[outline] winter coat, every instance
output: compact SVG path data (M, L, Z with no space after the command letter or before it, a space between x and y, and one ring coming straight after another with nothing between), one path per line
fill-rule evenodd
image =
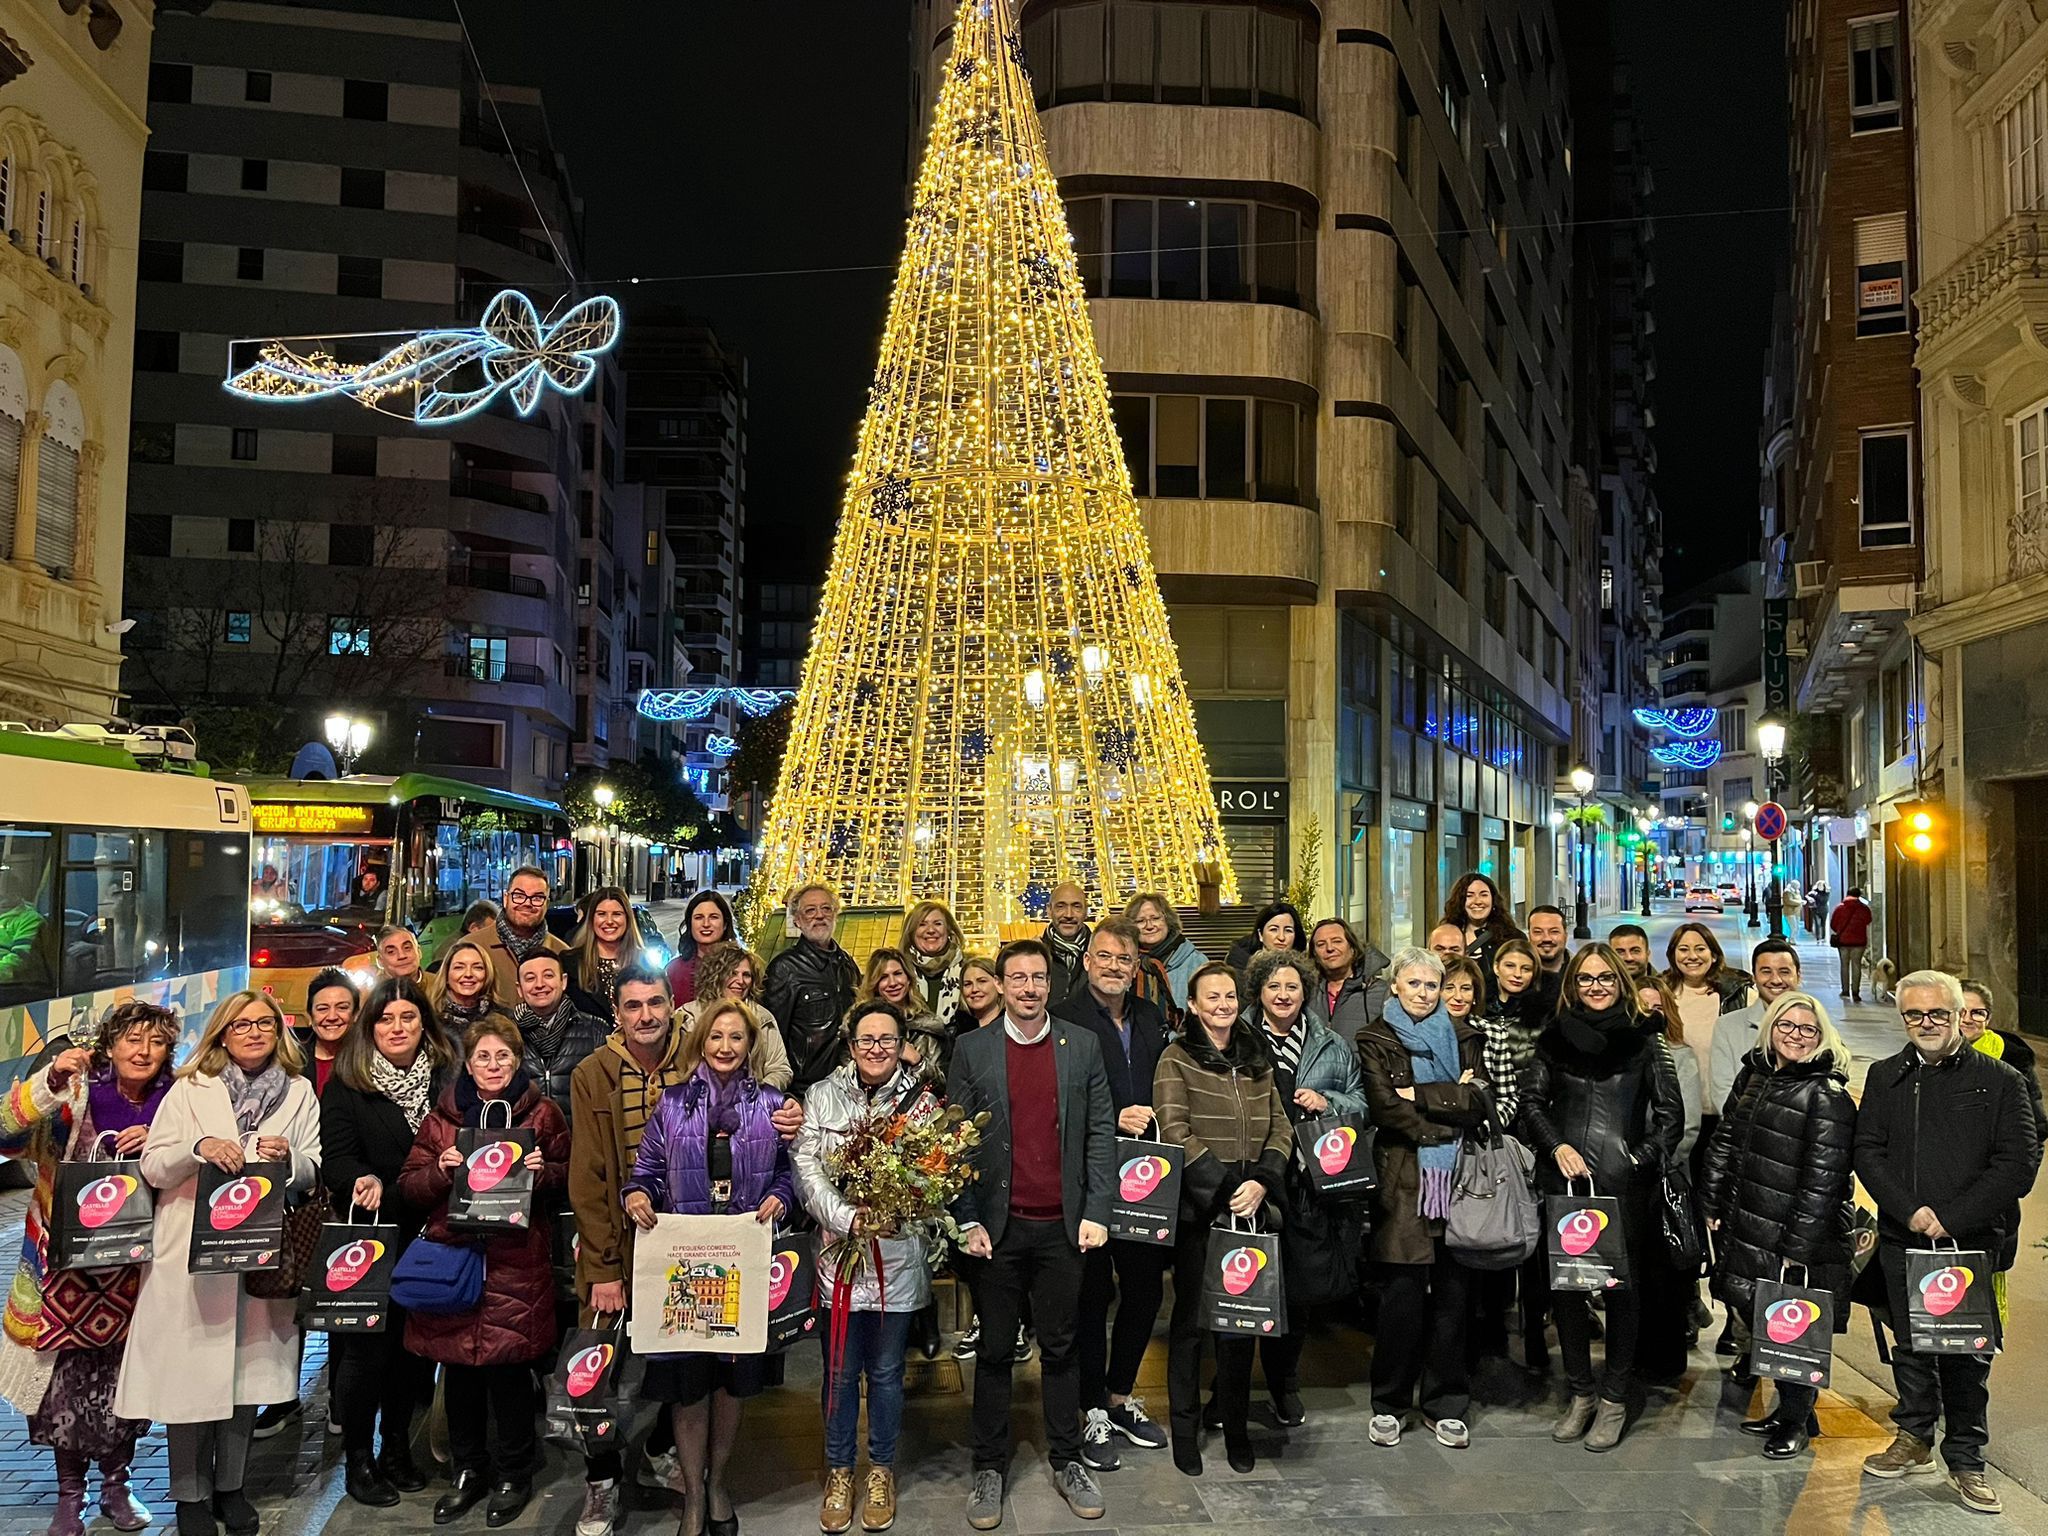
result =
M567 1184L568 1202L575 1215L577 1229L576 1272L578 1290L586 1302L593 1285L627 1281L631 1276L634 1227L621 1209L621 1191L634 1166L639 1140L628 1129L628 1117L622 1097L623 1076L632 1060L623 1040L616 1034L574 1070L571 1079L571 1145ZM680 1081L677 1063L687 1030L676 1023L654 1075L671 1074L671 1081Z
M1285 1190L1280 1202L1285 1216L1281 1231L1284 1288L1292 1308L1332 1302L1356 1295L1358 1256L1362 1239L1364 1207L1361 1202L1322 1199L1316 1192L1305 1170L1298 1145L1290 1156ZM1293 1027L1300 1038L1294 1085L1322 1094L1330 1107L1321 1113L1304 1109L1283 1094L1283 1105L1292 1126L1321 1114L1351 1114L1369 1118L1357 1049L1305 1011ZM1257 1036L1265 1027L1256 1016L1246 1020ZM1270 1037L1259 1042L1270 1050Z
M1837 947L1867 947L1869 931L1873 917L1872 909L1858 897L1846 897L1833 911L1828 922L1830 945Z
M1385 973L1390 962L1383 952L1366 941L1363 955L1351 975L1343 981L1334 1009L1330 1004L1327 985L1320 976L1311 979L1305 1010L1341 1038L1356 1043L1371 1024L1379 1020L1390 991Z
M1533 979L1530 988L1511 997L1492 992L1485 1014L1473 1021L1482 1034L1484 1073L1490 1084L1496 1122L1503 1131L1517 1135L1524 1075L1533 1060L1536 1042L1547 1022L1547 1012L1541 1008Z
M2043 1092L2037 1072L2037 1058L2033 1047L2019 1034L1994 1029L1986 1031L1974 1045L1981 1052L2013 1068L2021 1077L2025 1086L2044 1148L2048 1148L2048 1103L2044 1103ZM1987 1042L1993 1047L1987 1051Z
M709 1110L714 1078L708 1065L701 1064L686 1082L667 1091L642 1134L631 1175L620 1192L643 1191L659 1213L704 1215L715 1213L709 1163ZM783 1102L783 1094L744 1075L739 1088L739 1127L731 1136L731 1192L725 1208L730 1213L754 1212L770 1195L779 1199L786 1211L796 1204L788 1149L769 1118Z
M766 1086L782 1091L789 1090L792 1078L792 1068L788 1052L775 1018L759 1003L747 1001L745 1005L756 1026L756 1040L748 1061L748 1074ZM678 1041L693 1029L704 1005L704 1000L697 999L683 1005L676 1017L675 1034Z
M1492 971L1492 958L1499 945L1511 939L1526 937L1510 921L1498 925L1484 924L1479 926L1476 937L1467 937L1465 947L1465 956L1479 966L1491 985ZM1470 925L1460 924L1461 932Z
M1152 957L1163 968L1175 1011L1185 1011L1188 1000L1188 988L1194 973L1207 963L1207 957L1182 934Z
M440 1243L480 1248L485 1270L480 1304L466 1313L446 1315L409 1314L405 1338L407 1352L442 1363L474 1366L530 1362L548 1355L557 1340L556 1303L549 1223L536 1220L526 1232L483 1238L451 1234L446 1221L453 1176L438 1160L455 1142L462 1123L453 1085L444 1090L421 1126L400 1175L400 1193L408 1203L428 1213L422 1236ZM535 1182L535 1206L542 1207L566 1188L571 1138L563 1113L534 1081L512 1107L512 1125L533 1130L544 1164Z
M855 1125L875 1111L875 1106L914 1101L919 1090L916 1075L902 1067L870 1097L858 1079L857 1067L851 1061L810 1087L804 1098L805 1120L792 1152L792 1171L798 1198L821 1229L820 1295L829 1295L832 1267L858 1213L841 1193L828 1170L829 1159ZM874 1264L860 1265L853 1279L850 1307L857 1312L913 1313L928 1303L931 1293L926 1238L921 1232L876 1240L881 1259L879 1282Z
M1591 1169L1597 1193L1619 1195L1643 1187L1676 1162L1676 1149L1683 1133L1683 1102L1671 1053L1660 1033L1622 1025L1606 1035L1601 1049L1590 1053L1577 1048L1554 1023L1538 1040L1535 1055L1524 1081L1521 1121L1539 1155L1538 1174L1544 1193L1563 1193L1566 1183L1552 1156L1560 1145L1572 1145Z
M1702 1130L1705 1098L1704 1081L1699 1054L1692 1046L1681 1044L1672 1045L1667 1038L1666 1046L1671 1055L1675 1076L1679 1086L1683 1115L1682 1129L1674 1160L1681 1165L1687 1163ZM1652 1017L1661 1021L1661 1014Z
M229 1418L237 1406L289 1402L297 1396L300 1343L295 1301L252 1298L238 1273L190 1273L188 1259L201 1160L193 1149L202 1138L241 1140L227 1087L218 1076L195 1074L174 1083L154 1118L141 1160L142 1177L157 1191L153 1262L146 1267L131 1326L131 1339L141 1343L125 1352L113 1409L118 1417L173 1423L205 1423ZM282 1103L258 1126L257 1135L283 1137L291 1147L290 1194L303 1197L319 1183L322 1152L320 1107L309 1076L293 1076Z
M348 1220L356 1181L365 1175L377 1178L383 1186L377 1220L398 1226L401 1244L410 1243L424 1225L426 1210L409 1205L400 1192L399 1179L416 1137L396 1103L383 1092L356 1090L336 1074L320 1101L323 1158L322 1171L338 1220ZM437 1077L431 1097L438 1098L450 1074L444 1072Z
M1125 996L1125 1021L1130 1044L1127 1057L1123 1034L1102 1009L1085 982L1056 1007L1054 1020L1092 1031L1098 1042L1108 1078L1113 1109L1119 1113L1127 1107L1150 1105L1157 1062L1172 1035L1158 1006L1131 993Z
M1292 1124L1277 1088L1269 1054L1242 1019L1233 1030L1226 1050L1218 1051L1200 1024L1167 1048L1160 1057L1152 1093L1160 1141L1182 1146L1187 1156L1182 1185L1181 1212L1184 1220L1208 1222L1223 1218L1233 1193L1247 1180L1257 1180L1267 1191L1265 1206L1277 1224L1284 1224L1287 1169L1292 1152Z
M1716 1023L1704 1076L1703 1093L1703 1111L1708 1117L1723 1114L1728 1100L1748 1058L1758 1048L1760 1024L1768 1006L1759 998L1732 1012L1724 1011Z
M1365 1029L1358 1042L1365 1092L1374 1127L1374 1147L1379 1182L1370 1250L1375 1261L1396 1264L1430 1264L1445 1223L1421 1215L1422 1171L1417 1149L1457 1140L1483 1122L1491 1110L1485 1073L1483 1032L1469 1022L1454 1022L1460 1072L1473 1071L1473 1082L1416 1082L1413 1055L1384 1017ZM1403 1087L1414 1090L1413 1101L1399 1095Z
M1753 1050L1742 1066L1724 1112L1704 1154L1698 1204L1703 1218L1720 1221L1712 1289L1739 1317L1751 1316L1758 1280L1778 1281L1785 1263L1804 1267L1807 1277L1792 1280L1834 1293L1836 1331L1845 1329L1851 1279L1849 1234L1841 1216L1852 1189L1856 1110L1841 1069L1828 1055L1773 1068Z
M1877 1204L1880 1238L1901 1245L1924 1245L1927 1240L1909 1230L1910 1217L1922 1206L1929 1206L1961 1247L1991 1251L1998 1269L2010 1268L2017 1256L2021 1198L2031 1190L2042 1159L2041 1143L2025 1087L2014 1070L1963 1044L1931 1066L1910 1043L1900 1052L1870 1066L1856 1121L1855 1172Z
M763 982L763 1002L778 1024L794 1070L789 1091L800 1097L834 1070L842 1058L841 1023L854 1000L861 973L850 955L835 942L823 947L801 937L768 961Z
M1295 1077L1296 1089L1307 1089L1322 1094L1330 1103L1326 1114L1352 1114L1371 1117L1357 1047L1341 1039L1337 1033L1305 1010L1294 1026L1300 1040ZM1288 1107L1291 1119L1312 1118L1312 1114L1289 1103ZM1256 1031L1264 1031L1264 1023L1254 1014L1247 1014L1246 1023Z
M524 1067L555 1106L566 1123L571 1112L571 1080L576 1067L602 1047L613 1029L606 1020L576 1007L573 999L565 998L561 1006L572 1012L552 1054L543 1058L535 1037L521 1026L525 1045Z

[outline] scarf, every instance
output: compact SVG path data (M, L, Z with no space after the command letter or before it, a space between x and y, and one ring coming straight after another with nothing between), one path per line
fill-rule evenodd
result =
M536 1056L544 1063L551 1062L563 1041L574 1013L566 993L546 1015L539 1014L523 1001L515 1007L514 1018L530 1054Z
M1557 1027L1567 1043L1582 1054L1593 1057L1605 1056L1612 1048L1615 1036L1631 1032L1633 1026L1626 1010L1618 1005L1600 1012L1589 1012L1577 1007L1561 1007L1556 1016Z
M595 968L594 984L590 990L609 1004L616 1004L617 978L624 962L619 958L608 959L600 954L593 953Z
M1993 1030L1987 1029L1972 1043L1977 1051L1995 1060L2002 1060L2005 1050L2005 1043L2003 1037Z
M1277 1035L1269 1028L1266 1019L1262 1016L1256 1020L1257 1033L1276 1063L1290 1074L1298 1073L1301 1044L1300 1020L1298 1016L1285 1035Z
M518 964L545 949L550 935L544 918L531 936L521 936L510 925L506 917L501 913L495 920L498 937L512 957L515 970Z
M379 1051L371 1051L370 1076L373 1087L392 1101L401 1112L410 1131L417 1132L430 1106L432 1094L432 1062L429 1054L423 1047L416 1054L410 1067L403 1069L397 1067Z
M1049 924L1044 933L1042 939L1052 953L1057 964L1076 974L1080 972L1084 953L1091 937L1091 930L1084 925L1077 938L1071 941L1061 939Z
M470 1026L496 1010L488 986L471 1001L465 1004L450 993L445 993L439 1010L440 1019L447 1032L459 1040Z
M110 1066L104 1074L90 1084L87 1096L90 1134L95 1137L103 1133L118 1133L133 1126L150 1124L173 1080L171 1072L166 1068L149 1088L140 1103L131 1100L119 1089Z
M949 939L946 949L936 956L925 956L912 944L904 949L915 971L915 991L923 997L925 1011L937 1019L948 1018L959 1005L961 996L962 954L959 944Z
M519 1105L534 1086L532 1076L523 1068L518 1069L508 1085L490 1100L483 1098L471 1074L465 1069L458 1074L453 1089L454 1103L462 1125L471 1128L479 1127L486 1104L504 1103L512 1116L516 1116ZM493 1110L493 1123L507 1112Z
M1417 1084L1455 1082L1461 1074L1456 1030L1452 1020L1440 1003L1432 1015L1420 1020L1412 1018L1395 998L1387 999L1382 1017L1410 1055L1412 1076ZM1445 1142L1418 1146L1417 1155L1422 1174L1418 1206L1420 1214L1429 1219L1446 1219L1449 1214L1452 1185L1462 1137Z
M228 1092L239 1132L244 1136L251 1134L283 1103L291 1080L274 1058L263 1070L252 1076L231 1060L224 1064L219 1075Z
M622 1063L619 1076L619 1112L623 1146L629 1159L636 1153L645 1128L664 1094L683 1080L673 1062L674 1035L664 1047L662 1064L651 1074L642 1069L621 1035L614 1034L608 1042Z
M712 1135L736 1136L740 1129L741 1104L748 1079L745 1067L723 1076L701 1062L696 1072L707 1091L706 1116L707 1131Z

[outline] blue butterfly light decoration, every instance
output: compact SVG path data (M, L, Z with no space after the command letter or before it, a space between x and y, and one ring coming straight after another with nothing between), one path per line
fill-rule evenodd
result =
M322 344L302 353L288 344L299 337L236 343L230 350L231 359L255 346L257 360L230 374L223 386L236 396L268 403L349 397L376 408L388 396L409 389L415 393L410 418L419 425L450 424L481 411L505 394L522 417L532 415L548 388L567 396L584 391L597 373L596 359L616 344L622 327L620 306L605 295L581 301L552 322L543 320L530 298L508 289L491 300L478 327L416 332L366 363L341 362ZM451 377L472 365L478 382L465 387Z

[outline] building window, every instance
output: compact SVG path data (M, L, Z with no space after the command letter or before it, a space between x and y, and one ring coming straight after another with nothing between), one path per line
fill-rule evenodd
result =
M370 298L383 298L381 258L373 256L344 256L337 258L337 295Z
M1999 120L1999 133L2005 171L2007 216L2048 206L2048 128L2048 81L2037 82Z
M1464 411L1463 398L1467 375L1447 332L1439 325L1436 400L1438 414L1455 439L1462 444Z
M2031 574L2032 552L2048 540L2048 462L2048 405L2046 401L2014 419L2014 440L2016 479L2016 516L2011 534L2015 575ZM2027 551L2028 569L2021 569L2021 550Z
M1899 26L1897 14L1851 21L1848 28L1851 57L1851 132L1855 133L1899 127L1901 116L1899 84Z
M1311 18L1273 7L1221 3L1159 5L1147 0L1072 0L1041 9L1023 31L1037 103L1041 109L1068 102L1108 100L1264 107L1314 116L1317 30Z
M499 636L471 635L468 642L469 673L472 678L479 681L498 682L504 680L507 664L507 639Z
M153 464L170 464L175 462L176 429L174 425L166 423L132 422L131 427L131 462Z
M229 518L226 527L226 547L229 553L254 553L256 548L256 524L253 518Z
M1462 596L1465 589L1465 526L1456 509L1447 501L1439 500L1437 566L1440 575Z
M258 457L258 430L251 428L233 428L231 434L231 459L240 462L255 462Z
M1859 497L1860 544L1862 548L1903 547L1914 542L1910 472L1910 432L1904 428L1890 431L1864 433L1861 438L1861 467Z
M247 611L229 611L225 614L224 637L227 644L247 645L251 643L253 626L251 613Z
M245 89L244 98L246 102L267 103L272 100L273 76L269 71L245 71Z
M36 255L46 258L50 255L50 193L47 187L38 191L34 234Z
M148 100L168 104L188 104L192 101L193 69L189 64L154 63L149 66L148 79Z
M329 527L329 565L367 567L374 563L375 555L375 530L372 526L336 524Z
M1277 205L1218 199L1082 196L1069 200L1067 209L1085 292L1092 298L1101 296L1272 303L1301 307L1313 302L1315 221L1311 216Z
M1857 275L1857 336L1863 337L1901 333L1907 329L1906 238L1905 216L1901 213L1856 221Z
M1508 573L1506 568L1488 549L1485 565L1484 605L1486 624L1505 638L1508 634Z
M1747 705L1724 705L1719 710L1718 734L1724 750L1730 754L1749 751L1748 734Z
M340 206L365 209L382 209L385 205L385 172L375 168L344 167L340 171Z
M263 281L265 269L265 251L261 248L240 248L238 252L237 269L237 276L240 280L258 282Z
M356 80L344 80L343 103L343 117L351 119L377 121L388 121L388 86L385 82Z
M330 616L329 656L368 656L372 654L370 623L345 616Z
M176 283L183 280L183 247L182 242L145 239L140 242L138 256L138 275L141 280Z
M144 158L143 185L144 191L183 192L187 190L189 160L185 154L163 151L147 151Z
M180 337L177 331L151 330L137 330L135 340L134 365L137 371L150 372L178 372L180 360Z
M1257 398L1117 394L1111 401L1136 495L1262 501L1308 505L1312 496L1310 414L1291 402Z
M1449 30L1440 24L1439 53L1438 67L1441 102L1452 136L1463 149L1469 150L1469 92Z
M1600 572L1600 609L1604 612L1612 611L1614 604L1614 574L1611 566L1603 565Z
M266 191L268 187L268 177L269 165L267 160L244 158L241 163L240 184L243 191Z

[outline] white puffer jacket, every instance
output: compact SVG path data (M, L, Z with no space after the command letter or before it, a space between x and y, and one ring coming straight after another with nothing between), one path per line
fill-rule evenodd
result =
M827 1172L827 1157L877 1102L893 1105L912 1090L913 1076L903 1067L870 1098L859 1083L856 1066L849 1062L812 1086L804 1096L805 1121L791 1152L799 1199L822 1229L818 1269L821 1301L829 1301L832 1277L856 1213ZM853 1285L852 1308L856 1311L914 1312L926 1305L931 1294L926 1235L920 1234L879 1240L882 1273L879 1284L871 1258L862 1264Z

